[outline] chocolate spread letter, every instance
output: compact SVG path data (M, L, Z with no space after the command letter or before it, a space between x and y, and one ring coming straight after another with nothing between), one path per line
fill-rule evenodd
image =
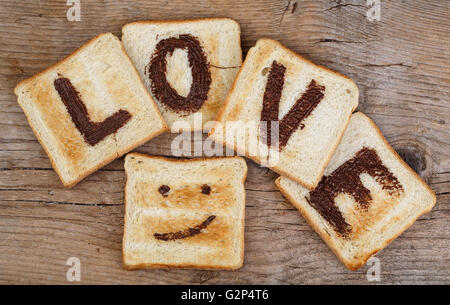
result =
M370 192L362 183L360 179L360 174L364 173L368 174L381 184L383 189L387 191L390 195L399 195L403 188L398 180L383 164L375 150L365 147L363 147L354 157L340 166L328 176L324 176L318 185L315 190L311 191L306 199L311 206L318 211L321 216L332 225L337 232L343 236L348 235L351 231L351 226L347 223L334 201L337 196L341 193L345 193L351 195L362 209L367 209L372 199Z
M199 234L202 232L200 231L204 229L217 217L214 215L208 217L205 221L198 225L193 228L188 228L184 230L176 232L165 233L159 234L161 233L155 233L154 236L157 239L167 241L178 239L181 239Z
M60 77L54 80L54 86L67 109L76 127L84 137L84 138L89 145L93 146L110 134L115 132L120 128L131 118L131 114L124 110L120 110L111 116L107 118L102 122L92 122L89 117L86 107L82 101L78 92L74 87L69 79L62 77Z
M320 102L324 96L323 92L325 87L317 84L314 78L309 84L306 91L302 95L295 103L279 123L279 139L278 143L280 152L284 148L293 132L299 127L304 128L302 121L306 119ZM267 131L261 129L263 142L271 147L271 126L270 122L274 121L278 121L280 99L284 83L284 77L286 69L283 65L273 61L269 74L263 98L263 108L261 114L261 122L267 122Z
M148 71L149 77L151 81L151 89L153 94L160 102L168 107L172 110L177 112L192 113L198 111L206 100L211 82L211 74L208 68L208 64L206 56L198 40L190 35L186 34L184 35L179 35L179 38L172 37L159 41L149 64ZM180 96L177 92L166 79L166 55L172 55L176 48L188 50L188 58L192 73L192 83L189 93L187 97Z

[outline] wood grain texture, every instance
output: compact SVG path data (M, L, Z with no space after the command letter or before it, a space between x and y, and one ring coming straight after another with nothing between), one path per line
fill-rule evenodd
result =
M66 18L66 1L22 1L0 0L0 283L67 283L65 261L72 256L80 257L82 267L81 283L174 283L246 283L250 284L353 283L367 283L365 266L356 272L349 271L341 264L300 215L281 195L273 184L276 174L249 161L249 172L246 184L247 195L244 267L237 271L162 270L126 271L121 266L121 241L123 230L123 189L125 181L122 157L90 176L72 189L65 189L53 170L47 157L35 137L16 101L13 90L17 82L42 70L66 56L96 34L109 31L120 36L122 26L128 22L150 19L178 19L208 17L232 17L241 24L244 54L261 36L276 39L311 60L352 77L360 89L359 109L365 112L378 124L390 143L413 168L426 180L436 193L438 200L434 210L419 219L415 224L377 256L381 261L381 283L450 283L449 226L450 180L450 52L450 9L448 1L381 1L381 21L371 22L366 18L366 1L276 1L270 0L236 1L213 0L207 1L81 1L81 22L68 22ZM174 135L164 134L140 147L137 151L161 155L170 155L170 142Z

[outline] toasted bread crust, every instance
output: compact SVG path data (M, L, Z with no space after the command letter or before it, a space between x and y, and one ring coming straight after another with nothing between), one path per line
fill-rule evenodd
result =
M16 96L18 95L18 88L25 84L46 73L52 70L57 67L60 63L67 61L79 53L99 38L105 35L113 34L109 32L105 33L103 33L99 34L85 43L80 47L78 48L73 52L54 64L40 72L34 75L19 82L14 89Z
M223 118L228 107L229 106L232 93L235 89L239 78L249 58L248 55L242 64L241 68L235 78L231 88L218 115L215 123L208 134L214 141L218 142L222 145L234 150L238 153L247 157L260 164L263 163L261 159L256 156L250 156L250 155L247 149L243 150L239 149L236 144L234 145L230 145L214 137L214 131L217 125L221 124L224 120ZM350 121L351 115L350 115L346 123L344 130L341 134L338 141L333 145L329 153L317 179L313 183L309 183L298 178L278 166L273 166L268 168L281 175L285 176L297 182L310 190L314 189L317 185L322 177L327 165L330 161L340 142ZM344 75L323 66L316 64L291 50L283 45L278 41L267 38L261 38L256 42L255 47L258 43L263 42L276 45L285 51L293 55L302 61L312 65L317 68L321 69L351 81L357 94L359 95L359 89L352 79ZM358 101L353 108L352 113L354 112L358 105Z
M378 127L371 119L361 112L358 112L352 115L364 117L370 124L378 134L378 135L382 140L385 146L402 165L405 168L433 195L433 203L401 228L397 231L395 235L384 241L382 245L373 250L357 260L349 260L345 258L336 244L333 238L330 237L319 225L315 223L311 214L304 208L302 203L298 202L295 198L290 195L289 191L280 184L281 176L274 181L276 185L285 198L295 206L313 229L325 242L344 265L349 269L353 271L358 269L366 263L369 258L383 249L406 230L421 216L429 212L434 206L436 202L436 196L432 190L414 170L412 170L389 144Z
M152 102L154 107L155 113L163 124L163 127L148 136L144 139L139 141L120 150L117 155L107 158L94 167L86 171L81 175L78 176L76 180L67 181L57 167L49 150L46 146L33 125L31 119L22 105L18 103L24 113L33 132L49 158L53 169L54 169L65 187L71 188L83 179L136 147L141 145L156 136L168 130L168 127L151 95L148 92L143 81L140 77L139 74L125 50L123 45L117 37L108 31L107 33L101 33L88 41L72 53L56 63L29 78L20 81L16 86L14 90L16 96L19 97L19 88L34 80L48 72L54 70L61 64L76 56L83 51L98 39L101 37L112 35L120 44L121 50L127 61L138 77L141 86L148 97Z
M122 27L122 32L127 26L139 24L162 24L167 23L169 24L178 23L178 24L191 22L193 23L197 22L212 21L231 21L235 23L238 27L240 31L240 26L238 22L231 18L223 17L218 17L216 18L204 18L182 19L176 19L172 20L168 19L158 20L145 20L128 23Z
M422 183L429 191L429 192L433 194L434 198L434 203L432 207L427 211L424 213L431 211L436 202L436 196L433 190L425 182L420 175L417 174L400 156L393 148L386 139L379 128L374 122L373 120L368 117L368 116L361 112L357 112L352 115L356 115L365 117L378 134L386 146L393 154L404 167Z
M125 30L128 26L138 25L153 24L176 24L195 23L199 23L207 21L231 21L236 25L238 29L238 34L240 38L241 34L241 28L239 23L235 20L231 18L223 17L218 17L216 18L204 18L182 19L176 19L172 20L168 19L158 20L147 20L137 21L126 24L122 27L122 37ZM204 126L200 127L190 125L192 126L188 129L183 130L195 132L201 131L204 132L210 132ZM242 63L243 59L242 52L241 40L239 38L238 43L239 43L238 47L240 51L239 53L240 57L240 62ZM236 67L236 69L241 68L243 64ZM223 109L224 105L219 108ZM205 122L201 122L203 126ZM217 121L217 114L215 119ZM231 92L231 89L228 91ZM218 113L220 113L220 109Z
M311 64L316 67L327 71L351 81L359 95L359 89L354 81L349 77L340 73L323 66L316 64L310 60L305 58L299 54L286 47L279 42L275 40L268 38L261 38L256 41L255 47L259 42L263 42L265 41L269 43L274 43L289 53L295 56L301 60ZM217 121L222 121L222 118L225 112L225 110L229 103L230 95L229 93L217 117ZM235 78L232 86L229 92L231 93L235 88L238 79L243 69L241 68ZM248 59L247 56L241 66L244 67ZM353 111L358 107L356 105Z

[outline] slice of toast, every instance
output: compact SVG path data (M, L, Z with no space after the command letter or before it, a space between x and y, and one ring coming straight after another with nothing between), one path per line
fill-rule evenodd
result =
M358 105L358 88L351 79L321 66L316 65L291 51L276 41L268 39L261 39L250 50L229 94L216 123L211 130L210 135L213 139L262 164L266 165L276 172L292 179L311 189L317 185L348 123L351 114ZM246 131L245 135L237 135L233 128ZM276 132L271 122L278 123L278 135Z
M280 177L275 181L278 188L301 213L342 262L351 270L355 270L362 266L370 257L382 249L409 227L421 215L431 210L436 201L435 194L415 172L404 162L387 142L375 124L361 112L352 115L349 125L337 149L325 171L325 175L315 190L310 191L286 177Z
M205 123L215 119L222 104L242 63L242 53L240 43L240 28L238 23L231 19L225 18L204 19L177 21L139 21L125 25L122 29L122 40L127 51L137 68L151 94L157 102L164 117L170 128L178 120L186 121L191 130L209 130ZM202 122L193 122L201 114Z
M247 170L246 162L239 157L178 160L132 153L125 157L125 169L127 176L125 192L125 218L123 242L123 262L126 269L152 268L239 269L243 265L244 243L245 191L244 186Z
M94 38L65 59L44 71L19 83L15 89L19 104L23 110L33 131L50 158L52 165L65 186L71 187L89 174L166 130L167 127L155 103L149 94L118 38L109 32Z

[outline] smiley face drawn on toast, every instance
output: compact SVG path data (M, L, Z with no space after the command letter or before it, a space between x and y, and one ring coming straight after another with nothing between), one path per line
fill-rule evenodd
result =
M244 244L245 196L244 183L247 171L246 161L239 157L184 160L176 160L159 157L149 157L132 152L125 159L125 167L127 174L125 224L123 246L124 244L124 263L131 268L145 266L160 267L162 266L231 269L239 268L243 264Z
M161 184L157 184L146 181L141 181L136 185L136 189L139 194L137 201L139 206L144 209L157 209L164 212L165 217L145 214L140 219L142 226L148 228L143 232L137 234L139 240L153 239L158 242L167 243L180 242L194 245L203 242L222 246L226 244L226 239L233 234L232 221L228 215L234 214L233 210L236 203L236 197L233 190L233 185L226 182L219 183L215 182L201 182L188 184L184 181L173 180ZM221 244L216 241L223 241Z
M159 240L168 241L179 239L183 239L189 237L202 233L202 230L206 229L211 222L216 218L216 215L209 215L204 221L197 225L193 227L188 227L185 229L174 232L158 233L154 233L154 237ZM171 189L168 185L161 185L158 189L158 191L162 196L166 198ZM203 184L199 189L200 193L207 196L211 194L211 187L207 184Z

